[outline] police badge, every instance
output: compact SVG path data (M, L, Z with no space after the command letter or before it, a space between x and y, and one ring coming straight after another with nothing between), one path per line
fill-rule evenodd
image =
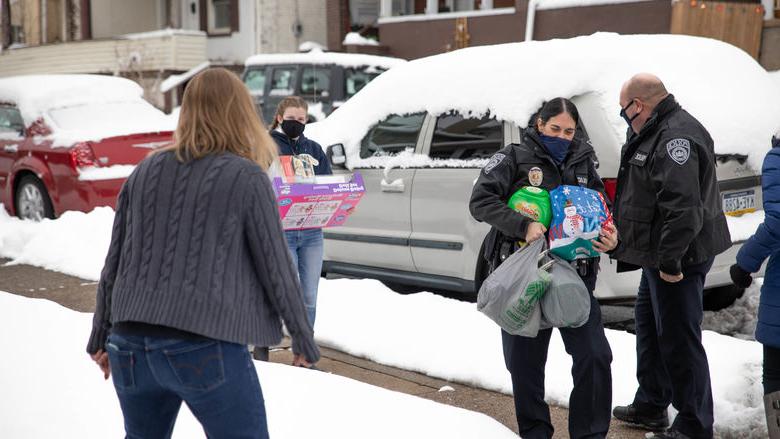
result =
M529 170L528 174L528 178L531 185L537 187L541 185L543 181L543 171L538 167L534 167Z
M686 139L679 138L670 141L666 145L667 151L671 159L680 165L685 164L688 160L690 156L690 142Z

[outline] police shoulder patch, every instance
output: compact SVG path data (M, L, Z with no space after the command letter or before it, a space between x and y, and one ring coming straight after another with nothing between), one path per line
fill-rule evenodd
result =
M502 153L495 153L491 158L488 163L484 166L483 170L485 174L488 174L506 158L506 155Z
M688 160L690 156L690 142L686 139L681 138L677 138L670 141L666 144L666 147L669 157L679 165L684 165Z

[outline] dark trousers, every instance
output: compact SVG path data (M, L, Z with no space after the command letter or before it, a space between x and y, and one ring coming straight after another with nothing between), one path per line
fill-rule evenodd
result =
M704 263L683 268L684 279L677 283L667 283L660 278L659 269L643 268L635 309L638 389L634 402L639 410L650 412L665 411L670 403L679 411L672 428L693 438L713 438L713 405L708 362L701 335L703 288L706 275L713 263L712 259Z
M780 349L767 345L763 345L763 380L764 394L766 395L780 390Z
M605 438L609 428L612 390L611 383L611 369L612 353L604 332L600 308L596 300L591 296L590 318L584 326L577 328L561 328L560 332L567 352L573 357L572 373L574 384L569 403L569 437L574 438ZM550 418L549 408L544 399L545 366L552 329L540 330L536 338L513 336L502 330L503 349L506 366L511 375L516 413L520 436L525 439L552 438L554 430ZM586 284L591 293L596 280L594 275Z

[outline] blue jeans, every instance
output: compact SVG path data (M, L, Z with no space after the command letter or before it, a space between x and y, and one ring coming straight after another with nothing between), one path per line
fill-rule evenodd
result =
M297 269L303 292L304 303L309 321L313 328L316 316L316 304L319 280L321 275L323 260L323 233L321 229L307 229L303 230L292 230L284 232L294 265Z
M262 392L255 368L245 345L208 339L191 340L111 334L106 344L114 384L124 417L126 438L135 439L170 438L182 401L187 404L209 438L269 438Z

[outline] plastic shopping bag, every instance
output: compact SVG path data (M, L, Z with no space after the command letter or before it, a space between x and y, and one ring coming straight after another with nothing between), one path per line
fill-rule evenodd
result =
M539 268L539 261L546 256L546 243L544 239L538 239L513 254L485 279L479 291L477 301L477 309L496 322L499 326L510 334L528 337L536 337L541 325L541 309L539 303L550 285L551 277L544 267Z
M612 223L612 217L602 194L594 190L578 186L562 185L550 192L553 217L549 228L550 252L568 261L578 259L599 257L599 252L593 248L590 240L599 238L600 230L604 225Z
M547 291L540 301L542 316L541 329L552 327L563 328L575 328L580 327L587 323L590 317L591 301L590 293L574 267L567 261L552 255L553 264L550 269L551 283Z

